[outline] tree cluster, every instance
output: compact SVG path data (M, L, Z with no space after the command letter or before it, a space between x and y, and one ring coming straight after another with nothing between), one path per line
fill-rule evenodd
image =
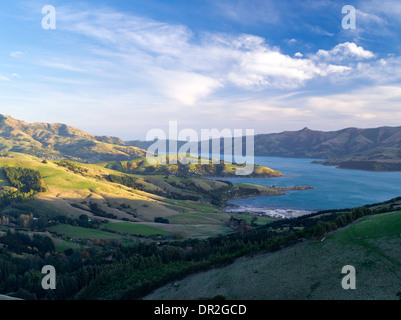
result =
M46 188L42 180L39 172L35 170L26 168L14 167L4 167L3 169L6 176L11 185L19 190L20 192L25 193L45 192Z

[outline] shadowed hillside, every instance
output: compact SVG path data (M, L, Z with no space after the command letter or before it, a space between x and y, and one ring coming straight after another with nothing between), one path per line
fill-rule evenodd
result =
M329 232L319 241L302 241L296 245L273 252L259 254L253 257L243 257L237 260L232 264L221 268L217 268L189 276L173 285L169 284L160 288L144 299L160 300L203 299L218 296L222 296L230 300L360 300L368 299L381 300L396 300L400 293L401 281L401 261L399 253L401 225L401 211L395 211L386 213L366 216L349 225L334 232ZM356 290L344 290L340 284L344 276L341 272L344 265L353 265L356 269Z
M325 132L312 130L305 128L299 131L287 131L275 134L263 134L255 136L255 154L262 156L277 156L294 157L317 158L325 158L325 159L349 156L355 153L360 153L380 147L401 149L401 127L380 127L371 129L348 128L337 131Z

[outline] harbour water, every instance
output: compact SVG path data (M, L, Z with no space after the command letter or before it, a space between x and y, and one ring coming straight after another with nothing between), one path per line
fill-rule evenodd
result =
M261 214L278 217L293 217L321 210L348 208L389 200L401 195L401 172L372 172L368 171L340 169L335 167L311 163L314 159L301 159L270 157L255 157L255 164L266 166L283 173L283 177L273 178L234 178L226 179L234 183L250 183L268 186L286 187L300 185L310 186L314 189L301 191L286 191L284 196L258 197L231 200L225 209L230 212L247 212L253 214Z

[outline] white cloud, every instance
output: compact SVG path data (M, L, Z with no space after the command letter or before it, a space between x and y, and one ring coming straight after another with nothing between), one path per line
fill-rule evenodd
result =
M369 24L377 25L381 25L386 24L385 20L377 15L373 13L364 12L364 11L357 9L356 10L356 14L358 21L358 25L371 25Z
M14 51L10 53L10 56L14 58L17 58L22 56L23 54L23 52L19 51Z
M358 124L358 126L365 125L369 126L390 125L399 125L399 118L401 114L399 107L401 104L401 87L392 85L386 86L372 86L354 90L347 93L336 94L318 97L309 97L303 100L300 104L308 108L312 109L316 117L320 119L324 122L340 118L342 126Z
M380 59L370 63L363 62L359 62L355 68L360 78L368 79L372 80L376 83L384 84L389 83L399 82L401 79L401 57L391 57Z
M165 95L178 101L185 105L190 106L194 105L199 100L206 97L218 88L222 87L222 83L212 78L194 73L174 71L168 71L160 69L157 72L157 81L161 89Z
M393 85L386 86L375 86L356 89L346 93L332 94L317 96L306 96L302 94L260 98L234 99L224 102L229 105L233 116L226 122L226 126L237 127L247 123L252 123L257 133L282 132L284 122L286 130L297 130L306 126L316 130L336 130L348 127L360 127L399 126L401 98L401 87ZM225 109L211 108L210 118L218 119L224 116ZM223 100L216 105L224 105Z
M128 51L134 48L142 50L146 52L152 52L158 54L178 54L187 44L192 34L188 28L182 25L173 25L137 16L109 11L97 11L95 10L84 13L69 13L64 18L66 22L64 27L68 30L99 40L106 44L111 45L116 49ZM85 16L84 20L82 15Z
M336 34L327 31L316 25L312 25L314 26L309 26L310 31L313 33L317 34L317 35L333 37Z
M369 50L365 50L362 46L358 46L354 43L346 42L337 45L332 49L328 51L320 49L316 54L316 58L327 61L334 62L340 62L349 59L362 60L375 58L375 54Z
M369 83L373 86L382 85L393 85L401 81L401 57L388 56L387 58L382 58L377 60L363 61L358 61L354 63L351 63L347 66L337 65L331 65L331 68L336 68L343 69L343 72L337 72L330 77L330 80L336 83L348 84L357 83Z
M311 79L320 73L319 68L310 60L306 59L302 60L298 59L294 59L277 51L270 50L270 49L261 47L254 51L242 54L238 62L238 66L229 74L229 79L236 84L250 89L260 87L296 88L300 86L307 80Z
M262 37L248 34L236 35L220 33L206 33L195 35L186 26L170 24L132 15L110 11L89 11L77 13L71 12L63 13L64 24L58 24L72 32L94 39L102 49L97 48L92 50L93 54L104 52L97 58L104 59L106 55L113 56L113 60L108 59L107 63L113 61L115 73L124 78L134 75L137 80L141 78L144 87L148 87L170 99L174 99L185 105L193 105L200 99L206 98L220 89L235 86L244 90L287 89L296 89L304 86L308 81L321 77L341 76L350 71L349 60L364 60L376 57L373 53L350 42L341 43L329 51L320 50L314 55L306 58L299 52L292 57L280 52L279 48L270 47ZM79 67L55 61L46 63L50 66L78 72Z
M296 89L304 86L307 81L320 77L325 77L337 74L342 74L346 71L350 70L349 66L334 65L313 60L315 59L302 58L302 54L296 54L294 58L287 55L283 54L276 48L272 49L265 45L261 45L252 50L247 52L243 52L239 55L237 65L233 67L228 79L237 85L251 90L258 89L272 88L291 89Z
M391 18L395 18L399 23L399 17L401 14L401 4L399 0L368 0L370 1L365 1L361 2L361 7L364 12L374 12L376 16L383 16L387 18L389 17Z

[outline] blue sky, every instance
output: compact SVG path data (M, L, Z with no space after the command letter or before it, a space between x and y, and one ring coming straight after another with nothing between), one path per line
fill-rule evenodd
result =
M0 6L0 112L28 122L59 122L68 124L97 135L111 135L127 139L144 139L148 130L155 128L167 130L169 121L177 121L180 129L254 129L257 134L301 129L306 126L318 130L335 130L348 127L400 126L401 115L401 1L393 0L336 1L250 0L168 0L29 1L5 1ZM54 6L57 13L55 30L43 30L41 8L46 5ZM342 29L343 5L353 5L356 9L356 29Z

